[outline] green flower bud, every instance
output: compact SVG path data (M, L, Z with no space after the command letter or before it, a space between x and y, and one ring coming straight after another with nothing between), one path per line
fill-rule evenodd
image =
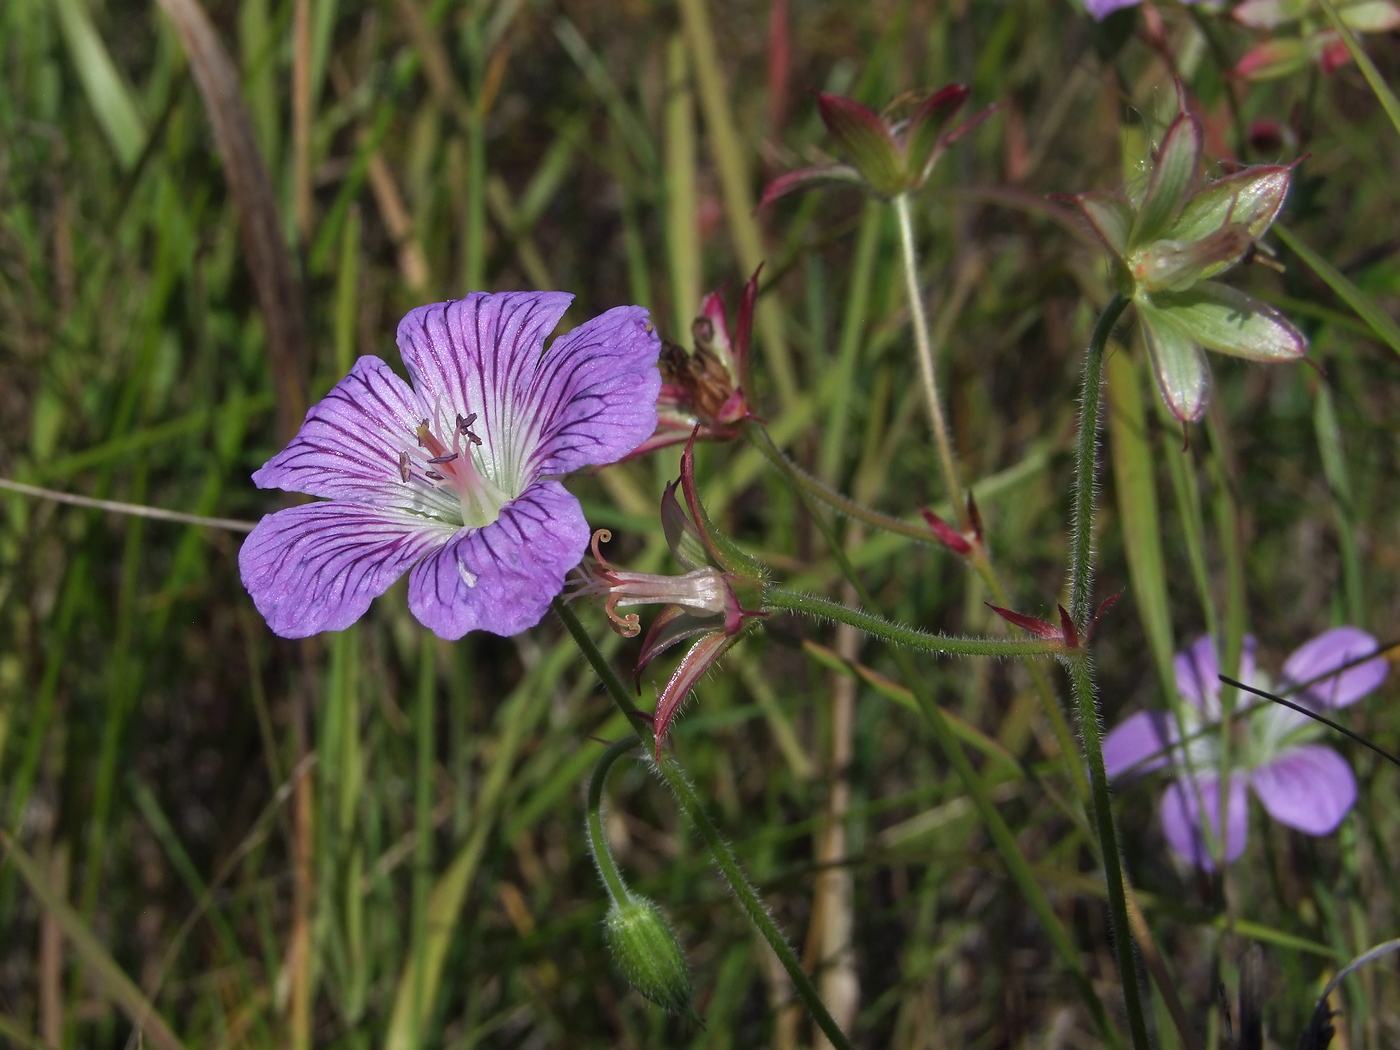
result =
M691 1012L691 986L689 969L674 932L657 905L646 897L630 893L624 901L613 900L605 921L605 934L615 961L629 983L647 998L675 1016Z

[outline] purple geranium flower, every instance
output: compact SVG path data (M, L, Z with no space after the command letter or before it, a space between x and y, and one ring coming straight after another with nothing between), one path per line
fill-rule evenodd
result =
M1217 659L1210 637L1203 637L1174 658L1178 691L1185 700L1179 725L1169 711L1144 711L1130 717L1108 734L1103 749L1106 772L1111 778L1173 765L1176 773L1161 802L1161 819L1168 844L1180 857L1209 870L1215 864L1200 821L1203 806L1217 841L1220 837L1220 740L1212 728L1221 718ZM1348 763L1332 749L1310 742L1324 732L1318 723L1293 710L1241 692L1236 707L1243 735L1231 742L1224 858L1227 863L1239 858L1247 841L1247 787L1252 787L1268 815L1288 826L1316 837L1334 831L1356 800L1356 783ZM1331 674L1350 662L1378 652L1374 637L1354 627L1338 627L1322 633L1293 652L1284 664L1282 686L1295 702L1323 711L1353 704L1378 686L1385 678L1389 667L1379 656ZM1267 691L1269 681L1255 668L1253 638L1246 636L1239 679Z
M1139 4L1142 0L1084 0L1086 9L1096 20L1101 20L1118 9ZM1194 3L1196 0L1182 0L1187 3Z
M440 637L456 640L474 628L509 636L536 624L587 548L590 532L579 503L556 478L579 467L615 462L649 437L656 426L659 340L641 307L617 307L570 331L543 353L543 345L573 298L565 292L483 294L415 309L400 322L397 342L414 385L406 384L377 356L361 357L346 377L309 414L293 441L252 476L257 485L330 498L266 515L244 542L239 559L243 582L274 633L289 638L351 626L396 579L410 570L409 609Z

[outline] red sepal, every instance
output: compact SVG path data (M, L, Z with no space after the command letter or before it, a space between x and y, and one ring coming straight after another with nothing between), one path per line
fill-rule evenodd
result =
M966 557L972 553L973 548L964 535L932 511L926 508L921 508L920 512L935 535L943 545L956 554Z
M986 602L991 609L1008 622L1029 632L1043 638L1060 641L1064 640L1062 629L1044 620L1015 612Z

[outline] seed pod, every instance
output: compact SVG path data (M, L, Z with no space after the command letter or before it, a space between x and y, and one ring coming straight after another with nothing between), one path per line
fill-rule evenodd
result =
M631 985L647 998L673 1015L691 1013L691 985L688 965L673 930L657 905L646 897L630 893L625 901L613 901L605 921L606 938L618 967Z

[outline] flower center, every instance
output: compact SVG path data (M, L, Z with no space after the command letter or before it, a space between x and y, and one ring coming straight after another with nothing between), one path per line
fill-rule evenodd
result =
M466 417L458 416L451 434L450 446L435 433L426 418L416 429L417 445L427 451L429 468L424 474L438 488L456 495L460 504L462 525L479 528L492 524L498 518L501 507L514 496L499 487L486 469L484 461L479 467L472 452L483 443L471 427L477 416L473 413Z

